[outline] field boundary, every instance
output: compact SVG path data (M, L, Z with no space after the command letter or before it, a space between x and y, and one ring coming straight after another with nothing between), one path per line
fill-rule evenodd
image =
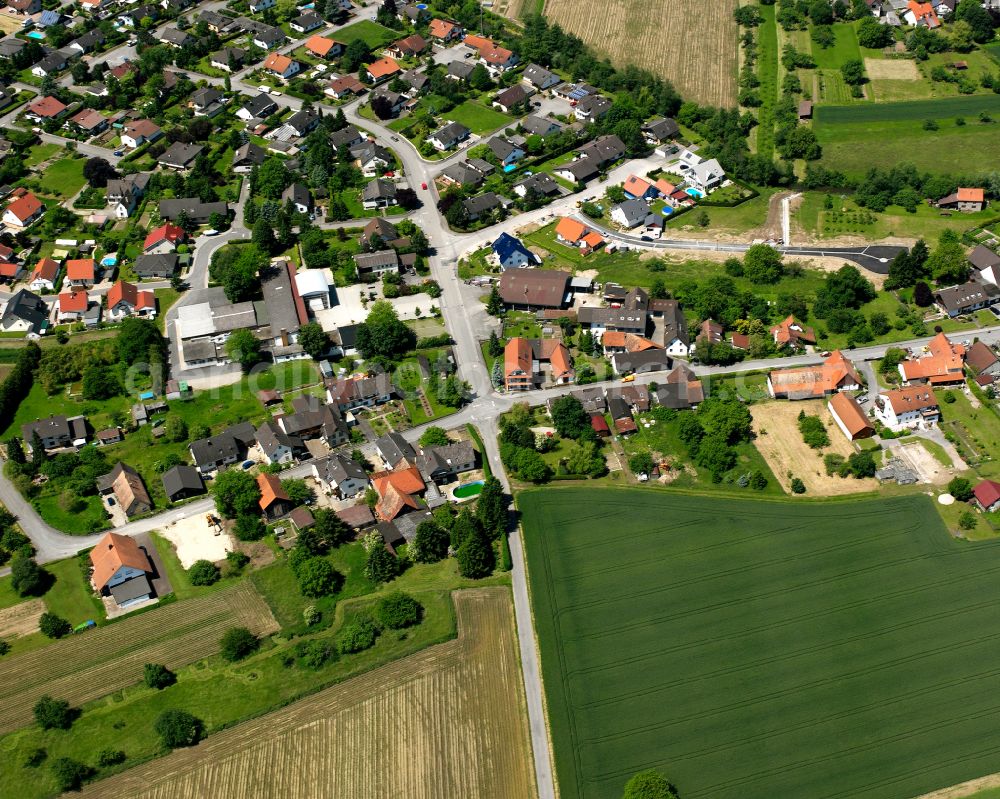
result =
M816 122L822 124L838 124L886 122L921 121L931 118L941 119L956 116L968 116L973 119L981 112L1000 112L1000 94L934 98L921 100L878 103L860 103L853 105L817 105L815 109Z

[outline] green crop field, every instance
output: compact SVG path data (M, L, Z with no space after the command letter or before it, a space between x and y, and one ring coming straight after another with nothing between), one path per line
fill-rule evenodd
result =
M995 740L1000 621L996 608L1000 544L960 542L949 537L929 499L923 496L845 502L800 503L703 498L659 489L550 489L520 493L528 567L562 799L617 799L627 778L644 768L662 768L686 799L772 799L776 797L904 799L1000 770L1000 746Z
M971 121L977 118L981 112L1000 113L1000 95L991 94L942 98L905 102L878 104L864 104L840 106L820 106L814 111L818 125L912 121L922 122L927 119L944 119L964 117Z
M758 29L758 46L759 50L758 73L760 88L761 105L758 111L759 124L756 135L756 152L769 157L773 155L774 145L774 109L777 101L778 79L778 64L779 60L777 31L774 6L760 6L761 24Z

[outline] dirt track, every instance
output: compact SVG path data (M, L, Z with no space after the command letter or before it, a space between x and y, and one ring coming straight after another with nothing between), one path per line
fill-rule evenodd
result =
M846 478L826 475L822 459L825 454L834 453L848 457L854 450L832 419L824 400L804 401L774 401L751 406L757 438L755 443L784 489L790 491L789 472L803 481L807 489L807 496L834 496L874 490L878 485L877 480ZM821 450L813 450L804 443L797 424L797 418L800 411L821 417L828 431L831 445Z

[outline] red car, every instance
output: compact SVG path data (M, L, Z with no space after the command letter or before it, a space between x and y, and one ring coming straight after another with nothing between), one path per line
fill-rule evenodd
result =
M423 190L427 190L428 187L426 182L422 182L421 187Z

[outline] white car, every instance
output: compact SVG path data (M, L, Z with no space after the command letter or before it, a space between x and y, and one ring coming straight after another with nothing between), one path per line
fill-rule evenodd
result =
M219 231L215 229L208 229L203 232L204 237L205 236L213 236L218 235Z

